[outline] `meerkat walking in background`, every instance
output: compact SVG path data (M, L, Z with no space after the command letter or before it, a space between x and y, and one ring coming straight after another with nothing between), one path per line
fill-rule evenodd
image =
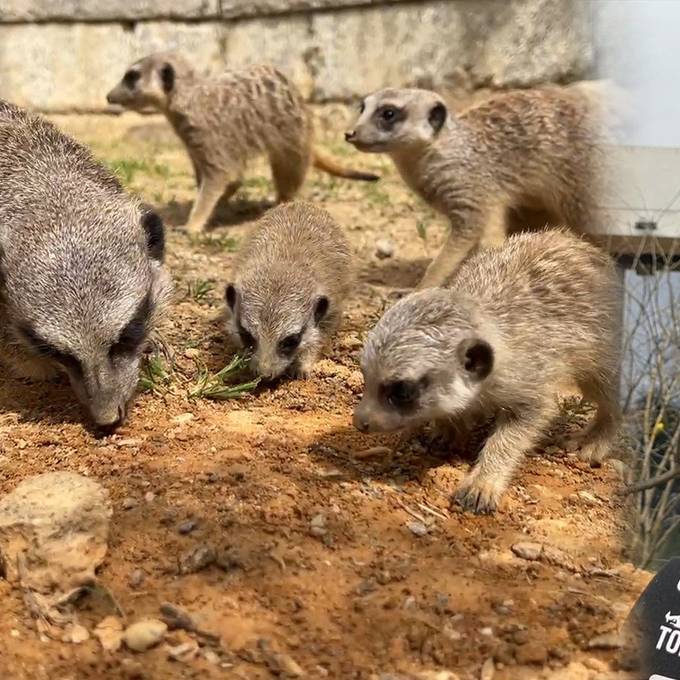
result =
M291 200L301 187L310 165L336 176L355 180L376 181L377 175L343 168L313 149L313 127L311 113L298 90L281 72L269 66L254 66L209 77L198 75L182 57L173 53L160 53L146 57L129 67L120 83L107 96L107 101L135 110L154 108L164 113L189 153L195 171L198 193L186 229L196 233L204 228L218 201L224 195L227 199L239 189L247 161L261 153L268 156L279 203Z
M576 383L585 398L597 407L595 418L581 437L581 456L596 465L607 457L619 423L618 387L619 361L619 285L608 256L578 237L558 231L511 236L503 246L475 254L462 265L448 287L414 292L391 307L368 335L360 360L365 380L364 395L354 414L355 427L363 431L388 431L432 421L451 424L463 444L474 423L494 418L494 429L456 496L463 506L477 512L493 512L525 454L537 443L559 411L554 390L568 379Z
M164 228L159 216L126 193L114 176L94 160L90 152L50 123L0 100L0 347L3 361L20 376L43 380L65 372L75 392L97 426L111 428L122 422L137 385L139 362L148 335L171 291L171 278L162 264L164 249Z
M351 286L353 276L349 244L341 228L326 211L309 203L295 202L276 207L265 214L239 253L232 281L226 288L226 302L231 313L230 330L236 342L253 352L251 364L255 372L270 379L286 374L307 376L324 345L337 330L341 320L343 307Z
M509 210L524 208L545 211L554 217L555 223L584 234L593 224L594 201L600 189L600 154L598 146L602 129L601 110L591 82L578 85L500 94L457 115L451 114L442 98L434 92L418 89L385 89L365 97L354 129L346 134L346 140L363 152L389 153L406 184L450 221L450 233L441 251L428 268L418 288L440 285L474 248L500 245L506 235Z

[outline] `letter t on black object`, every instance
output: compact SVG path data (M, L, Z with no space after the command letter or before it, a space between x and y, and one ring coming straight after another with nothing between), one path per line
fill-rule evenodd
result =
M639 598L628 617L627 623L638 635L640 669L644 680L680 680L680 558L674 558L667 563L656 575Z

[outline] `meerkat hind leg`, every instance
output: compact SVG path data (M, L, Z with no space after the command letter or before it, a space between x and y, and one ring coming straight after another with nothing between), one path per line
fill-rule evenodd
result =
M616 386L598 384L594 381L579 381L579 386L583 393L584 398L594 404L597 410L592 422L586 427L585 431L576 435L576 440L580 445L579 457L593 466L598 466L610 456L612 444L617 432L620 419L620 409L616 392Z
M271 154L270 160L273 179L276 190L278 203L286 202L292 199L296 195L303 183L307 173L310 163L310 159L296 151L290 151L286 153Z
M520 414L509 416L499 416L495 429L484 445L477 461L456 492L454 498L464 508L478 514L483 513L491 513L495 511L515 472L528 452L539 440L550 423L557 413L557 407L553 399L545 399L541 404L525 410Z
M198 233L204 230L218 202L222 198L226 200L237 191L241 183L240 177L229 180L225 175L203 175L200 186L185 229L188 233Z

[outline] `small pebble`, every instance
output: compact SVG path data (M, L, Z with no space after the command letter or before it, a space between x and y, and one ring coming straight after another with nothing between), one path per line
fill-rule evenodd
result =
M407 526L412 533L416 536L420 537L425 536L428 532L428 528L421 522L417 520L407 522Z
M391 258L394 254L395 250L395 246L394 242L390 239L380 239L376 241L375 248L375 252L376 256L380 259L384 259Z
M195 548L186 552L180 557L179 568L181 574L186 574L198 572L214 563L216 558L215 550L210 545L200 545Z
M488 637L492 637L493 635L493 629L490 627L484 627L479 631L482 636Z
M621 648L623 645L621 638L617 633L609 633L594 637L589 642L587 646L588 649L603 650L612 650Z
M532 542L523 542L512 545L511 549L514 554L519 557L531 561L538 560L543 551L543 544Z
M209 649L203 649L203 655L207 662L213 665L216 665L220 663L220 658L218 654L213 651Z
M192 661L197 655L199 651L199 645L195 640L191 640L178 645L168 647L168 655L171 659L185 663Z
M493 680L495 673L495 667L493 658L489 657L483 664L480 673L480 680Z
M145 576L144 572L140 569L136 569L131 572L128 582L131 588L137 588L141 586L144 580Z
M198 526L198 522L193 519L187 519L179 524L177 529L178 533L183 534L181 535L186 535L190 533Z
M156 494L150 491L146 493L144 497L146 502L149 503L153 502L156 498Z
M317 537L323 536L327 533L326 522L326 517L322 514L317 514L311 519L310 524L310 534Z
M167 631L167 625L163 622L156 619L146 619L134 623L127 627L123 635L123 640L128 648L134 651L141 652L145 651L160 643Z
M102 647L106 651L110 651L114 652L121 648L123 635L123 625L120 619L114 616L107 616L94 628L94 635L99 641Z
M122 508L125 510L130 510L136 507L137 506L137 502L134 498L130 497L127 497L122 500Z

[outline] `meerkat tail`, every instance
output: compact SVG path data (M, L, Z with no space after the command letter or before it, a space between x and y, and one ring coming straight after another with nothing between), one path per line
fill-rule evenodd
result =
M380 176L375 174L341 167L337 162L330 158L321 154L316 150L313 151L313 166L316 168L336 177L365 181L376 181L380 179Z

